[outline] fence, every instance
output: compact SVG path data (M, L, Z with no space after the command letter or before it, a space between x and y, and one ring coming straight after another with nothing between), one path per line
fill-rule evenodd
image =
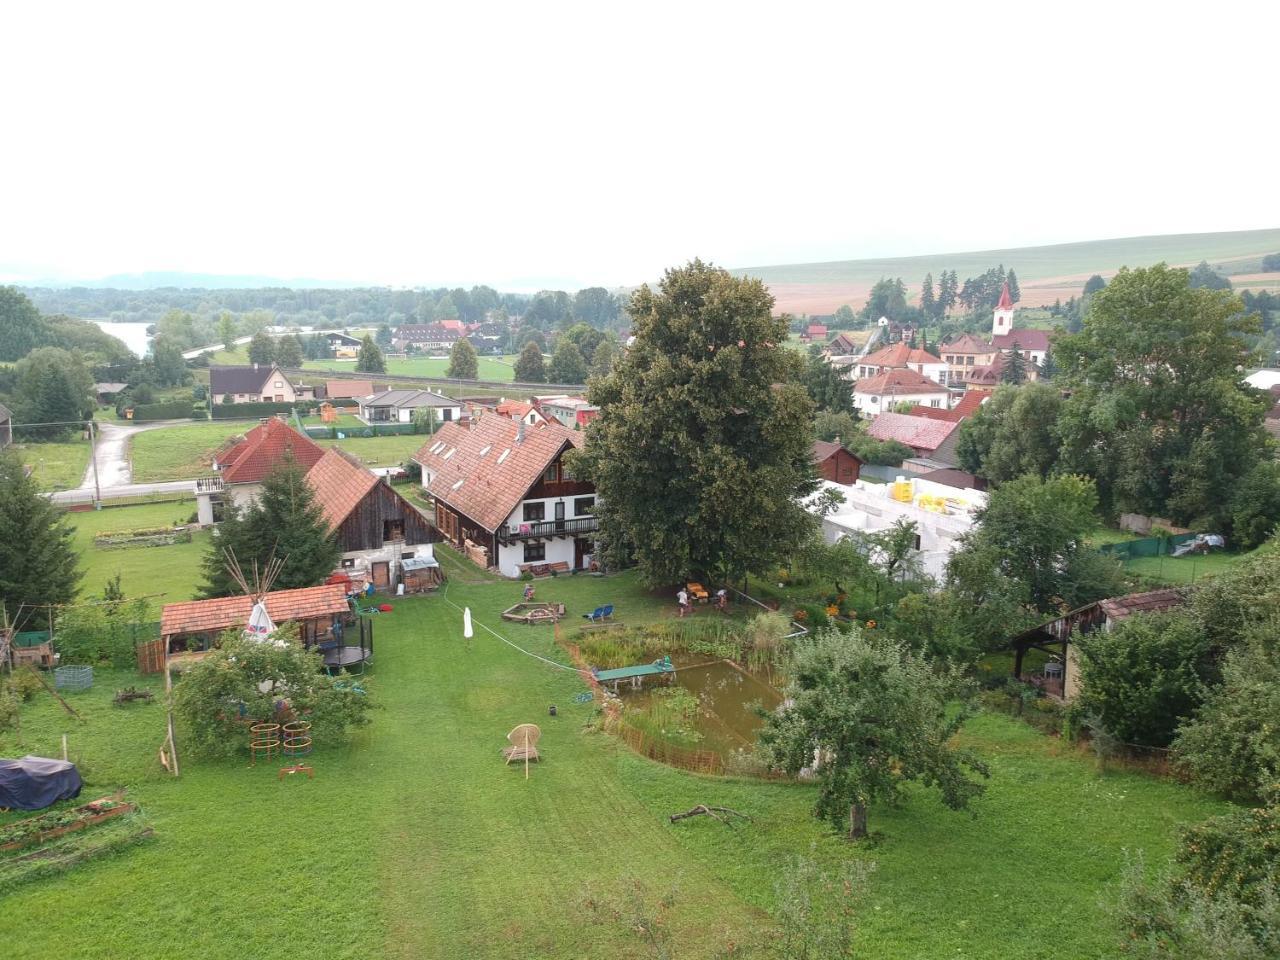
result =
M1155 557L1170 554L1173 548L1196 537L1193 532L1162 537L1152 537L1101 545L1097 550L1103 554L1115 557L1125 563L1133 559L1144 557Z
M339 431L347 438L365 438L420 434L426 435L428 431L427 426L414 423L390 423L388 424L362 424L355 426L340 426L336 425L322 426L305 426L301 429L309 437L316 439L337 439Z
M910 476L910 471L905 470L900 466L894 466L874 464L862 464L859 470L859 477L873 481L884 482L893 482L900 476Z

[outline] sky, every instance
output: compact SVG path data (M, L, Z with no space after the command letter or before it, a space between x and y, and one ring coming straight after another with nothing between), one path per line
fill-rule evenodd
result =
M0 153L0 281L90 280L117 273L181 271L421 286L489 284L510 291L640 284L695 256L729 267L974 250L1123 236L1280 227L1273 61L1280 3L935 3L536 3L121 3L10 5L1 17L8 40L0 65L6 135Z

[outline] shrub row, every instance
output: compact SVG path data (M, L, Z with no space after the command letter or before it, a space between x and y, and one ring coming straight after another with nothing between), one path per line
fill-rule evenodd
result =
M211 408L213 419L251 419L271 416L281 413L291 413L296 407L300 415L308 415L311 411L311 405L272 402L240 403L218 403L213 404Z
M160 403L138 404L134 406L132 420L137 421L152 421L201 417L205 414L202 406L194 406L190 400L174 400Z

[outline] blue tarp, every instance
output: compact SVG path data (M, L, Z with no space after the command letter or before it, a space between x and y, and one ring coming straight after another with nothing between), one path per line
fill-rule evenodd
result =
M82 787L82 780L75 765L70 762L27 755L20 759L0 759L0 807L24 810L40 810L60 800L78 796Z

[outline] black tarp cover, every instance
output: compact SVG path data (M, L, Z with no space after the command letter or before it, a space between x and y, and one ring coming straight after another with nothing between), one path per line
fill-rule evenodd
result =
M38 810L49 806L57 801L78 796L82 787L82 781L76 766L71 762L28 755L20 759L0 759L0 808L5 807L24 810Z

